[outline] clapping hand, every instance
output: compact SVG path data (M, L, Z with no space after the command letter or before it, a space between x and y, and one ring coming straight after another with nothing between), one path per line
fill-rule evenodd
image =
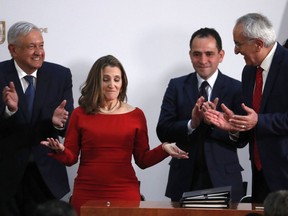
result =
M3 101L11 112L16 112L18 109L18 96L16 91L15 86L13 82L11 82L10 81L9 86L5 86L4 90L3 88L2 97Z
M69 112L65 109L65 106L67 101L65 100L63 100L59 106L55 109L54 114L53 112L52 122L55 127L62 128L65 126L66 121L67 121L69 116Z
M206 118L213 124L217 127L228 131L235 132L239 131L241 132L245 131L250 130L255 127L258 121L258 116L256 112L251 108L247 107L243 102L242 107L244 111L246 111L247 115L235 115L232 110L229 109L225 104L221 104L221 109L222 107L223 112L221 112L214 110L210 110L206 112L205 113Z

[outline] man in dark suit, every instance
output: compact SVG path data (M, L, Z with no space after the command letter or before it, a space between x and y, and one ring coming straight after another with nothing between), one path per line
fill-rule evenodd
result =
M283 45L285 48L288 48L288 37Z
M214 111L207 113L207 117L217 126L223 129L233 131L234 135L234 140L245 141L249 141L249 147L252 170L252 202L262 203L268 194L275 191L288 189L288 93L288 50L276 42L276 35L271 23L265 16L257 13L250 13L241 17L237 20L233 30L233 36L235 44L235 54L242 54L246 63L242 73L242 85L244 101L242 108L248 114L242 115L234 115L232 111L228 109L229 105L222 105L226 118L222 118L221 114ZM259 107L255 108L255 103L259 99L256 88L261 82Z
M181 148L189 153L189 159L181 160L173 158L170 162L170 168L166 194L173 201L178 201L182 196L183 192L208 188L232 185L232 201L238 202L243 195L243 188L241 171L243 170L239 162L237 151L237 147L234 142L229 139L229 133L218 129L205 120L204 115L204 111L208 108L219 109L217 102L229 104L233 108L238 106L241 102L241 83L223 74L218 70L218 66L222 61L224 57L224 51L222 48L222 42L218 32L210 28L201 28L192 35L190 42L190 56L193 66L196 71L187 75L170 80L168 87L164 96L158 123L157 128L157 133L158 137L161 141L176 142L177 146ZM201 86L204 81L208 81L208 85L204 88L207 95L199 96ZM209 97L205 100L205 96Z
M62 66L51 63L44 62L45 55L43 38L40 30L35 25L25 22L18 22L11 26L8 32L8 46L12 59L0 63L0 87L2 94L2 100L0 100L0 168L1 172L0 185L0 215L11 216L31 216L37 205L51 199L60 198L69 192L69 187L67 173L65 167L55 160L49 157L48 153L52 151L39 143L48 137L52 137L56 138L60 135L63 136L65 132L65 126L68 120L69 114L73 111L72 77L70 70ZM34 96L30 104L28 99L25 94L29 88L33 91L29 93ZM26 81L26 75L31 77L31 84Z

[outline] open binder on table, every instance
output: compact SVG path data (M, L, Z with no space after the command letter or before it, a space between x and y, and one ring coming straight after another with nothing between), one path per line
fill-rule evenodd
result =
M225 186L223 187L212 188L194 191L184 192L180 201L180 205L183 207L187 207L194 208L192 207L215 208L228 208L231 200L231 186Z

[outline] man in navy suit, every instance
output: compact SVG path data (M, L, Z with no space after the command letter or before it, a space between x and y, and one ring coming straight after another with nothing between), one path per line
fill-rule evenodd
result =
M241 83L236 80L221 73L217 66L222 62L224 56L224 52L220 35L214 29L208 28L201 28L192 35L190 42L190 58L196 72L180 77L171 79L164 96L158 123L157 128L157 134L159 139L163 142L176 142L177 146L181 148L189 153L189 159L182 160L175 158L171 159L166 195L173 201L179 201L182 196L183 192L223 186L232 186L232 201L237 202L243 195L243 188L241 171L243 170L239 162L237 151L237 147L242 147L229 139L229 133L216 128L204 119L204 111L208 108L219 109L218 102L228 104L234 108L238 107L241 102ZM201 86L204 81L208 81L208 86L205 87L205 91L208 95L208 103L203 96L199 96Z
M285 48L288 48L288 37L283 45Z
M0 168L1 172L0 185L0 215L11 216L31 216L34 210L38 204L55 198L59 199L70 191L67 174L65 166L48 156L48 153L52 151L39 143L48 137L54 137L63 136L65 132L65 126L73 109L72 80L70 69L52 63L44 62L45 55L43 38L40 29L28 22L18 22L11 26L8 32L8 46L12 59L0 63L0 87L2 94L2 100L0 100ZM35 94L32 111L28 109L28 100L26 99L25 92L29 85L24 76L28 76L32 77L33 82L30 87L34 90Z
M245 141L249 141L249 148L252 170L252 202L262 203L268 194L275 191L288 189L288 88L288 50L276 42L276 35L271 23L265 16L257 13L249 13L237 19L236 23L233 30L233 36L235 44L235 54L242 54L246 63L242 73L242 85L244 101L242 107L246 114L244 115L234 115L227 104L223 104L222 108L225 113L226 119L219 113L214 111L206 112L207 117L217 126L226 130L232 131L234 140ZM262 86L260 90L261 99L258 111L254 106L256 100L255 93L258 80L262 80ZM261 67L260 76L255 76Z

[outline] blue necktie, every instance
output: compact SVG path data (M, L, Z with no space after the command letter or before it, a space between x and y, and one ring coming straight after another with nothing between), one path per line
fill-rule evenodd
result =
M29 84L25 92L26 97L28 106L29 113L30 115L30 119L32 115L32 114L34 98L35 94L35 89L33 83L33 76L30 76L28 75L24 77L25 79Z

